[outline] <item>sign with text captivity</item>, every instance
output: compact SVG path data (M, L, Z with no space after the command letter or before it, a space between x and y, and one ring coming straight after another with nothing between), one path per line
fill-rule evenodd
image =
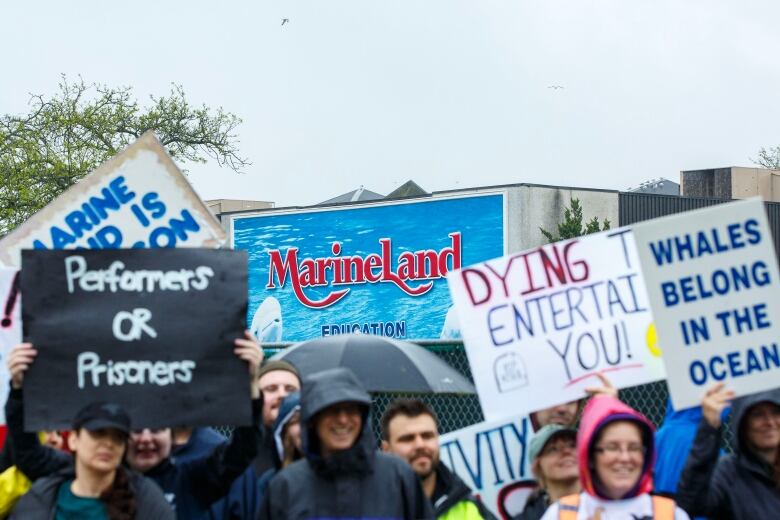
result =
M83 406L94 401L118 402L129 411L134 428L196 425L250 424L251 416L248 373L246 363L233 354L233 340L242 336L245 328L247 268L246 253L223 250L192 249L138 250L68 251L24 251L20 285L24 296L23 319L25 340L35 345L39 354L24 379L25 425L27 431L68 428L75 413Z
M648 289L648 294L657 324L660 343L663 347L670 392L674 408L682 409L698 405L707 388L722 381L739 396L777 387L780 383L780 350L778 346L778 329L774 321L780 314L780 292L777 260L763 204L759 199L732 203L646 222L635 226L637 245Z
M484 422L442 435L440 439L440 459L470 487L473 492L479 495L484 505L488 508L499 518L510 518L521 513L530 492L537 487L530 469L530 462L528 458L528 449L533 433L529 417L516 418Z
M225 241L225 233L151 132L147 132L128 148L96 169L0 241L0 265L19 267L21 249L107 249L130 248L218 247Z
M621 388L663 379L664 371L653 338L652 321L632 234L628 227L548 245L468 267L448 274L448 282L462 328L465 346L485 417L491 419L530 412L585 397L584 388L600 385L595 373L604 372L616 387Z

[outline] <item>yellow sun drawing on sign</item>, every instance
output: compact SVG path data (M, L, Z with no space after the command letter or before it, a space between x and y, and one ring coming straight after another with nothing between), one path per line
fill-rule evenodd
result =
M655 325L652 321L648 328L646 334L646 340L647 346L652 355L656 357L662 357L662 352L658 344L658 340Z

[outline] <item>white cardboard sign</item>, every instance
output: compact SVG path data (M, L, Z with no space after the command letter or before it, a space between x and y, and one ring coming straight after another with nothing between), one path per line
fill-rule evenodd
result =
M218 247L224 243L226 234L151 132L147 132L128 148L96 169L0 241L0 265L20 267L22 249L70 249L83 248L94 249L176 247Z
M528 459L528 450L533 431L529 417L516 417L498 421L484 422L442 435L440 439L440 459L470 487L473 492L479 495L484 505L499 518L508 518L519 514L525 505L529 493L536 487Z
M739 396L780 386L780 353L777 322L780 317L780 291L777 261L763 203L757 199L722 205L638 224L634 228L639 253L658 330L659 342L663 349L670 392L675 410L698 405L707 388L722 381Z
M488 420L530 412L585 397L584 388L601 385L595 374L602 371L618 389L664 379L663 364L653 342L654 328L631 229L621 228L545 246L477 264L449 273L448 282L461 326L465 345L484 415Z
M9 388L9 376L7 368L7 357L12 347L22 341L21 311L21 298L18 291L18 270L0 267L0 390L0 426L5 424L4 410Z

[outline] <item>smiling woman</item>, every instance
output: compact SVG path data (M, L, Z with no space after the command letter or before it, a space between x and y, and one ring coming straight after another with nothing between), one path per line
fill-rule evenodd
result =
M678 502L692 515L739 520L759 518L776 518L780 507L780 388L734 399L734 393L721 383L708 389L702 401L702 420L699 424L694 441L681 475L677 491ZM729 416L730 428L734 435L731 454L720 456L721 440L724 432L722 416L725 408L730 405L731 409Z
M690 517L671 500L650 494L653 488L652 475L652 463L654 459L654 427L646 418L614 397L605 395L597 395L590 400L584 410L577 438L577 454L582 494L565 496L549 507L542 520L608 518L667 519L684 520Z
M592 449L594 453L593 460L596 480L600 486L603 494L612 499L621 499L628 495L639 483L646 461L646 451L642 438L642 432L639 426L631 421L621 420L609 424L602 429Z
M539 520L550 505L563 497L579 493L580 489L576 451L576 441L577 431L567 426L549 423L538 430L531 441L528 450L528 459L531 463L531 468L539 487L530 494L523 510L514 520ZM575 411L579 405L575 403Z

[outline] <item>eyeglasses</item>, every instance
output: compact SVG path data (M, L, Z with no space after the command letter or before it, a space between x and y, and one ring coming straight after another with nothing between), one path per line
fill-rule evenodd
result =
M596 446L594 450L597 453L604 454L610 457L616 457L626 451L631 456L644 456L646 453L646 448L640 444L630 444L626 445L612 444L607 444L602 446Z

